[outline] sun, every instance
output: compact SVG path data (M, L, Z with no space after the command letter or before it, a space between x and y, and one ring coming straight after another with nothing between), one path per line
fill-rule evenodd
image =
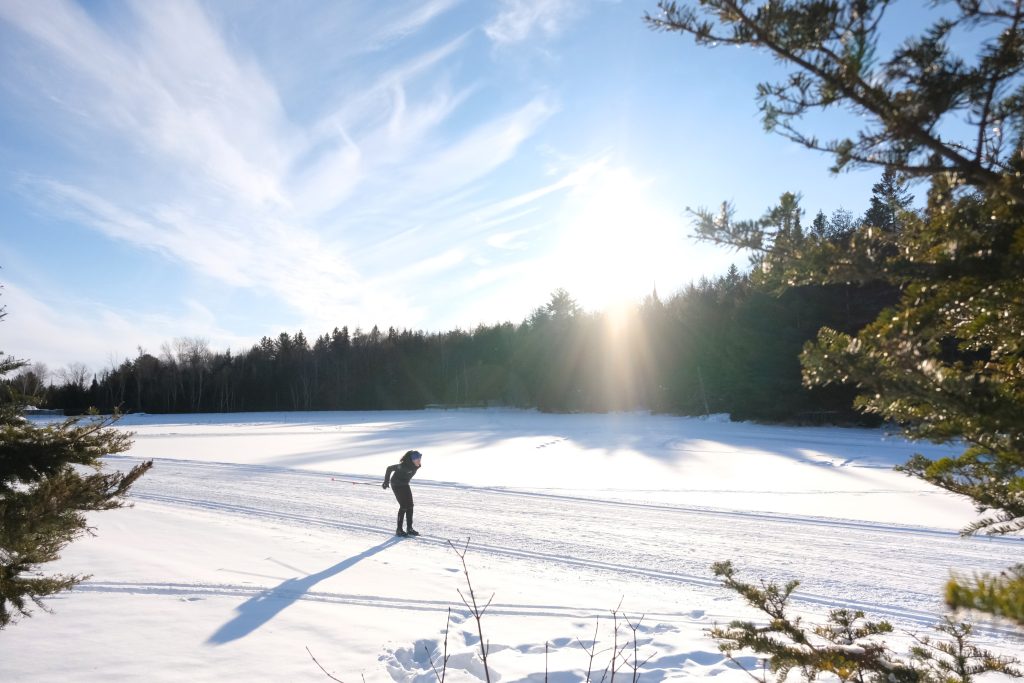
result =
M684 256L686 227L681 216L660 206L650 198L649 184L640 180L628 169L604 169L585 184L575 189L569 202L553 266L564 280L563 287L587 310L613 313L639 301L661 281L666 286L682 279L678 270Z

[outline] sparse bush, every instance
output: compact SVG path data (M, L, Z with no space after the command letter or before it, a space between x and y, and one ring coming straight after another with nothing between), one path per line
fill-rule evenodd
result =
M894 631L887 621L870 621L860 610L832 609L825 624L809 625L787 612L789 598L799 583L793 580L782 586L772 582L756 585L739 580L731 563L727 561L714 564L712 570L726 587L740 594L748 603L768 617L767 623L737 620L724 627L711 628L709 634L719 642L719 649L734 663L762 683L786 681L792 672L810 682L824 674L832 674L842 681L890 683L916 682L925 683L967 683L986 673L999 673L1014 677L1024 676L1015 658L999 656L976 646L968 640L974 627L948 617L935 628L943 638L910 636L916 643L905 656L895 653L881 637ZM734 655L744 650L763 656L764 669L757 673L745 667Z

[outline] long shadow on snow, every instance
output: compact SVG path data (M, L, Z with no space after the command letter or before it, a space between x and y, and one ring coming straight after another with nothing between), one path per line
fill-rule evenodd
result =
M396 544L401 539L393 537L382 543L319 572L300 579L290 578L275 587L262 592L243 603L237 609L238 615L223 625L206 640L208 644L219 645L243 638L270 621L277 615L304 595L316 584L342 572L364 559L368 558Z
M267 463L287 467L301 467L365 456L370 452L390 453L396 460L406 449L417 448L425 452L457 442L465 449L483 452L512 438L538 440L535 449L552 448L555 453L561 443L606 457L619 450L630 450L661 462L678 463L699 455L722 458L757 453L763 458L775 458L830 469L833 473L853 479L869 479L866 469L886 469L905 461L913 452L923 452L932 457L949 454L956 449L889 439L882 430L864 428L804 427L731 423L726 427L692 418L658 415L624 414L595 414L547 415L529 411L467 411L437 414L421 413L416 420L405 414L374 434L361 435L356 452L347 452L343 442L271 459ZM820 450L829 457L819 458L813 453Z
M483 451L511 438L544 440L533 448L543 448L563 441L576 443L590 450L608 451L641 446L646 438L647 423L637 421L651 418L646 416L607 414L545 414L527 410L465 409L450 412L398 411L377 413L379 422L388 422L387 426L372 434L360 435L358 452L350 454L345 453L344 440L352 437L351 433L339 435L337 444L269 459L268 464L286 467L298 467L365 456L369 452L390 452L396 460L404 451L413 448L429 452L432 448L446 446L456 441L468 449Z

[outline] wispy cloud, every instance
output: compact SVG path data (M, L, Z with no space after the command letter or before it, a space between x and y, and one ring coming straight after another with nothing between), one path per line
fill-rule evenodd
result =
M410 9L403 6L396 6L393 11L393 19L384 21L382 27L376 33L370 44L375 47L381 46L395 40L415 33L436 18L447 12L459 4L462 0L432 0L417 3Z
M76 4L66 0L15 0L0 5L0 18L26 37L33 59L49 64L39 85L60 95L65 114L55 113L55 123L71 128L92 127L97 136L68 151L76 162L59 175L27 178L23 185L45 209L116 240L165 255L202 276L233 286L272 293L312 325L373 316L412 323L423 312L386 278L362 271L376 264L354 263L351 256L393 233L391 226L409 229L402 210L424 226L443 215L455 223L473 204L455 206L435 216L421 214L424 204L463 192L510 160L556 110L547 98L536 97L455 128L447 124L477 91L473 83L453 87L445 65L467 46L466 33L410 54L396 65L393 61L362 89L348 90L325 115L303 124L280 98L280 85L268 76L256 56L227 39L223 29L197 2L133 3L116 24L102 24ZM404 279L428 277L466 262L467 251L439 242L426 259L420 239L438 239L432 228L405 245ZM455 0L435 0L401 16L386 12L374 35L380 40L401 40L456 5ZM116 160L104 146L118 150Z
M61 0L17 1L0 5L0 16L35 39L39 48L61 71L44 85L55 90L66 89L67 108L87 114L87 122L101 131L114 131L128 138L132 145L184 167L192 178L197 174L241 199L256 204L284 201L276 179L288 155L280 141L288 135L275 91L250 60L232 55L199 7L189 2L137 4L132 17L137 32L122 38L100 27L79 6Z
M416 262L411 263L395 271L387 273L386 278L394 281L412 280L446 271L462 263L466 258L466 250L458 248L451 248L440 254L422 259Z
M556 110L545 100L539 97L514 111L474 128L458 140L442 149L437 150L429 159L417 162L402 185L407 194L415 198L446 192L472 183L511 159L523 142L534 134L538 127Z
M215 318L200 302L186 301L180 310L173 313L161 311L128 311L97 305L67 307L68 300L63 297L58 301L39 297L28 290L6 283L3 292L9 315L1 324L4 339L2 351L33 361L44 361L52 371L74 362L84 362L95 373L134 357L139 347L155 356L163 343L178 337L190 336L206 338L214 349L247 349L253 340L237 335L217 325Z
M498 249L514 250L523 248L522 242L517 241L523 236L531 232L533 229L522 229L508 232L499 233L491 235L487 240L487 244Z
M503 0L501 12L485 28L485 32L492 41L499 45L509 45L525 41L537 33L549 38L558 35L567 21L575 16L581 11L580 4L577 0Z

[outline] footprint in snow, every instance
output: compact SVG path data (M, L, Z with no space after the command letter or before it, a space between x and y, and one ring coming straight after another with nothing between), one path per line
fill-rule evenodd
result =
M688 652L662 656L653 658L648 664L651 669L680 669L686 667L688 663L690 666L697 665L706 667L720 664L724 662L725 658L722 654L699 650Z
M659 623L650 625L646 624L642 624L637 628L638 633L651 634L662 634L671 632L675 632L679 629L667 624ZM701 615L703 615L703 611L695 610ZM690 615L691 617L695 614L691 611Z

